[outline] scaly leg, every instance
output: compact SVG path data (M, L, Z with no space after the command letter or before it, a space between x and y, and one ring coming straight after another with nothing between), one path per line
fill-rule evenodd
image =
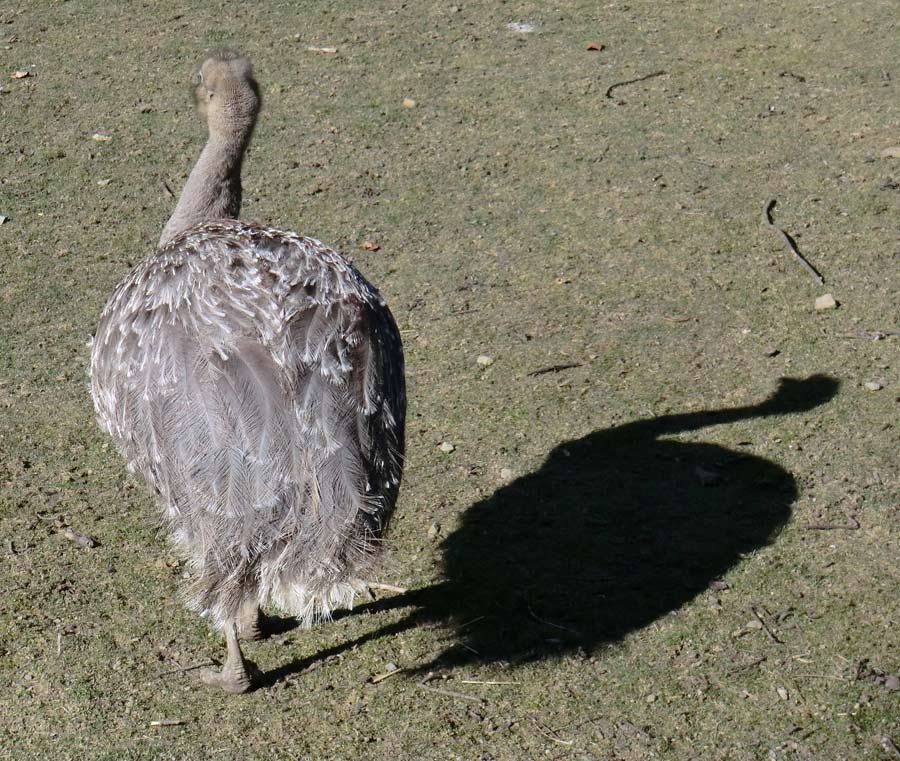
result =
M268 633L265 629L265 617L262 613L255 599L248 599L242 604L238 618L238 635L240 639L247 640L260 640L267 637Z
M237 694L249 691L253 685L253 676L258 674L258 668L251 662L244 659L238 641L237 626L233 623L224 630L226 635L227 655L226 661L220 672L213 669L204 669L200 674L201 681L208 685L218 687L229 693Z

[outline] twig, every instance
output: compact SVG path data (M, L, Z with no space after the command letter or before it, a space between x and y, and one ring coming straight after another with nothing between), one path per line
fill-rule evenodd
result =
M399 594L404 594L408 592L407 588L392 585L384 583L364 581L364 584L369 588L392 592Z
M487 685L519 685L521 682L507 681L483 680L460 680L460 684Z
M900 335L900 330L896 329L878 329L870 331L862 330L837 334L837 337L851 339L865 339L875 341L884 339L890 336Z
M805 674L802 673L794 675L798 677L812 678L829 679L844 682L848 680L840 676L824 674Z
M153 720L149 722L149 727L163 727L183 725L183 724L187 723L186 720L180 719L176 719L164 718L166 719Z
M383 681L404 671L404 669L400 668L396 668L392 670L376 676L372 677L370 681L371 684L377 684Z
M343 655L336 653L326 657L326 658L319 660L313 662L298 672L297 673L298 676L304 675L336 660L338 661L342 660Z
M576 362L568 362L544 367L531 372L527 373L527 377L535 377L549 373L555 373L564 370L582 366L582 363Z
M420 683L418 688L431 692L446 696L478 702L484 702L484 699L481 697L442 688L432 687L424 683Z
M760 623L763 629L772 641L778 644L784 644L771 630L759 615L755 607L751 605L750 608L751 612L756 620Z
M541 735L555 743L567 746L571 746L574 742L573 740L563 740L550 734L551 730L546 731L534 717L529 717L535 725Z
M808 530L859 530L862 526L856 518L851 517L849 523L845 524L810 523L809 523L804 527Z
M726 674L730 676L755 667L766 661L768 656L763 655L747 663L731 669Z
M633 79L615 83L609 86L604 95L608 98L612 98L612 94L613 90L632 84L636 83L667 74L663 69L643 76Z
M793 238L782 229L776 226L772 219L771 212L777 203L776 199L772 199L765 204L763 218L764 224L780 235L795 257L804 267L816 281L820 286L825 284L824 278L813 266L799 251Z
M213 661L208 660L186 666L182 666L162 672L156 675L154 679L160 678L177 673L183 673L205 667L211 667L216 665Z
M542 619L536 615L530 606L528 606L528 613L538 622L573 634L577 636L581 636L579 632L573 629Z

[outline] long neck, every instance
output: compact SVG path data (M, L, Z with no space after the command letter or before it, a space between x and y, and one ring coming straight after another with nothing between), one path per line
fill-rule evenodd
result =
M208 220L238 217L241 204L241 169L243 154L249 141L249 134L225 138L210 136L183 189L175 210L165 226L158 246L163 246L189 227Z

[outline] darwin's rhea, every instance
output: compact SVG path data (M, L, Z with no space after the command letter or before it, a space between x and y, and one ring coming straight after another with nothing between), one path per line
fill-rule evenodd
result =
M189 562L188 600L226 636L227 658L221 671L205 671L203 680L235 693L251 689L253 667L241 654L239 638L257 638L265 621L259 609L270 605L309 623L351 603L357 586L378 555L379 544L398 495L404 444L405 392L401 341L391 313L378 293L346 259L318 241L289 232L236 221L241 206L241 165L261 103L248 59L223 52L205 59L196 96L210 135L155 250L119 284L102 313L92 348L90 387L99 423L112 437L132 470L141 474L158 495L173 540Z

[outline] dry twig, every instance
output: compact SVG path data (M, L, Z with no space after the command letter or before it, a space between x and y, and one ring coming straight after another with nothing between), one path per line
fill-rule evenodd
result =
M750 610L755 619L759 622L765 632L772 641L778 644L784 644L771 630L758 613L755 606L751 605Z
M824 278L813 266L799 251L793 238L782 229L776 226L772 219L771 212L777 203L776 199L772 199L765 204L763 219L765 225L780 235L795 257L804 267L816 281L820 286L825 284Z
M574 362L568 362L544 367L531 372L527 373L527 377L536 377L544 374L560 372L560 371L568 369L582 366L582 363Z
M653 78L667 74L663 69L643 76L633 79L615 83L609 86L606 91L605 96L608 98L612 98L612 92L616 89L632 84L641 82Z

